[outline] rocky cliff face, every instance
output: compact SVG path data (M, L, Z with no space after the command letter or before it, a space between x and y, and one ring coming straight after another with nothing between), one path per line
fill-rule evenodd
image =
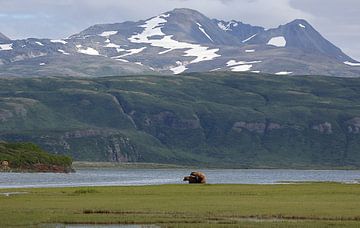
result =
M226 73L207 73L176 76L138 76L76 79L66 78L4 79L0 81L0 111L2 117L0 121L0 140L11 141L27 141L36 143L46 150L58 154L71 155L75 160L90 161L138 162L174 163L192 165L203 165L229 167L287 167L291 168L312 167L360 167L360 114L358 109L360 98L360 80L328 77L298 77Z
M97 129L89 129L85 130L78 130L70 132L59 133L52 133L44 135L33 135L29 136L19 135L13 135L13 134L5 136L4 139L22 141L30 141L35 142L40 145L46 150L51 151L55 151L60 154L71 154L72 157L77 160L90 161L101 161L124 162L136 162L142 160L140 155L132 141L126 136L115 130Z

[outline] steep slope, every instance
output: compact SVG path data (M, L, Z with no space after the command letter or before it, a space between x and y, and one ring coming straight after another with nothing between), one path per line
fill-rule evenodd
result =
M5 43L9 41L10 39L4 35L5 34L0 33L0 43Z
M337 78L316 76L307 77L275 76L271 75L227 72L223 73L186 74L179 76L152 76L148 75L99 78L64 78L0 79L0 140L11 141L28 141L36 143L48 151L70 155L77 160L96 161L139 162L152 162L229 167L276 167L301 168L360 167L360 79Z
M253 26L249 24L245 24L239 21L237 21L233 20L228 22L226 21L214 19L213 20L218 26L221 29L227 33L230 34L235 37L240 41L243 43L246 43L246 41L251 39L255 35L264 31L265 30L263 27L257 26Z
M216 22L213 21L204 15L194 10L184 9L176 9L166 13L163 15L168 15L167 21L162 30L165 34L170 34L174 35L174 39L180 41L192 43L206 44L215 45L230 45L235 46L240 44L236 38L231 35L222 32L220 28L216 26Z
M56 155L50 154L44 151L36 145L29 143L8 143L0 141L0 172L12 172L16 171L23 172L59 172L64 173L73 172L72 165L72 159L67 156Z
M266 44L271 46L278 47L294 48L303 51L304 53L311 54L323 55L328 57L334 59L338 60L342 62L347 61L355 61L346 55L338 48L327 40L318 32L305 20L297 19L285 25L282 25L277 28L264 31L259 33L253 38L246 42L248 44Z
M227 22L209 18L195 10L187 9L175 9L157 16L136 22L130 22L94 25L77 34L65 39L56 40L44 39L9 40L5 38L0 45L0 76L42 76L46 75L65 76L100 76L121 75L143 73L160 74L192 72L227 71L246 71L279 74L305 75L316 74L333 76L356 77L360 76L360 64L349 57L319 34L306 20L297 20L273 29L266 30L262 27L249 25L236 21Z

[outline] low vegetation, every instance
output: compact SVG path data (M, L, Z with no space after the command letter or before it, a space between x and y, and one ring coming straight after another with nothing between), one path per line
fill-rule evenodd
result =
M157 224L163 227L292 227L358 227L360 222L360 190L359 185L330 183L301 183L303 184L256 185L175 185L124 187L61 188L43 189L18 189L17 192L27 192L27 194L21 194L6 196L1 193L12 191L3 189L0 192L0 227L37 227L43 224Z
M33 171L52 172L50 171L66 172L71 171L72 159L67 156L50 154L44 151L36 145L31 143L12 143L0 142L0 163L4 163L1 168L4 171Z
M340 168L352 169L360 167L360 78L342 78L315 76L278 76L262 74L222 72L213 73L198 73L173 76L132 76L97 78L32 78L0 79L0 139L7 141L28 141L36 143L47 151L68 155L79 161L146 162L195 166L245 168Z

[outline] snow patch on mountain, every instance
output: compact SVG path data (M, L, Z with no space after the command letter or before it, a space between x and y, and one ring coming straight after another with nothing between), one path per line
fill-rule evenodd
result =
M267 44L268 45L279 47L285 47L287 42L286 41L285 37L281 36L277 36L279 37L274 37L269 40Z
M121 46L113 43L108 43L108 44L103 47L110 48L116 48L117 52L119 52L126 51L126 50L120 47Z
M212 42L214 42L212 38L207 34L205 30L200 23L197 23L199 30Z
M151 46L163 48L167 50L159 53L160 54L164 54L171 51L178 49L187 49L184 56L195 57L195 59L190 63L196 63L204 61L212 60L215 58L221 56L216 53L220 50L218 49L209 49L208 47L202 46L198 44L194 44L183 42L178 41L173 39L173 35L167 35L162 32L162 28L167 21L166 18L171 15L167 15L163 14L145 21L145 24L141 25L140 27L144 28L143 32L135 35L131 36L128 40L133 43L146 43L151 45ZM163 38L160 39L150 39L155 36L159 36Z
M247 65L240 65L232 67L231 66L231 71L236 72L244 72L249 71L252 67L252 65L248 64L250 65L245 64Z
M217 24L219 28L225 31L232 31L232 30L231 26L236 27L238 26L238 23L234 21L231 21L226 24L226 25L222 22L218 22L218 24Z
M210 72L219 71L223 68L216 68L211 70L210 71Z
M225 64L228 66L232 66L246 64L253 64L260 63L263 61L250 61L246 62L248 61L242 61L230 60Z
M256 36L258 34L255 34L242 41L242 43L246 43L247 42Z
M0 51L5 51L12 50L13 49L12 45L14 44L10 43L12 44L0 44Z
M109 43L103 47L112 48L120 48L120 45L119 45L112 43Z
M78 49L78 53L80 53L88 55L92 55L96 56L100 55L98 51L90 47L85 48L87 49Z
M109 37L113 35L115 35L119 32L117 31L105 31L100 34L97 35L104 37Z
M70 55L70 54L61 49L58 49L58 53L59 52L65 55Z
M45 45L40 42L37 41L34 43L40 46L44 46Z
M218 27L224 31L228 31L229 29L226 25L225 26L223 22L218 22Z
M289 75L293 73L294 72L283 71L275 73L277 75Z
M67 42L63 40L59 39L55 39L57 40L50 40L50 42L55 43L67 44Z
M252 64L260 63L263 61L242 61L230 60L225 64L232 69L231 70L231 71L236 72L244 72L249 71L252 67L253 66Z
M175 67L171 67L170 70L173 71L174 74L178 74L182 73L189 68L186 67L187 64L182 63L184 62L178 61L176 62L177 66Z
M360 66L360 63L355 63L347 61L345 61L344 64L351 66Z
M142 48L134 49L129 49L127 50L123 49L121 50L129 53L127 53L122 55L111 57L114 59L116 59L124 57L129 56L140 53L147 48L145 47L140 47Z
M127 63L129 63L129 61L125 59L115 59L115 60Z

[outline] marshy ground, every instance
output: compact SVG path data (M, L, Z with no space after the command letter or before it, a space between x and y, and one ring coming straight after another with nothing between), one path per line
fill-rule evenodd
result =
M127 187L102 187L19 189L13 190L1 189L0 193L19 192L24 192L28 194L0 194L0 227L37 227L43 224L156 224L162 227L264 227L324 227L360 227L360 185L352 184L324 183L296 183L294 184L264 185L170 185Z

